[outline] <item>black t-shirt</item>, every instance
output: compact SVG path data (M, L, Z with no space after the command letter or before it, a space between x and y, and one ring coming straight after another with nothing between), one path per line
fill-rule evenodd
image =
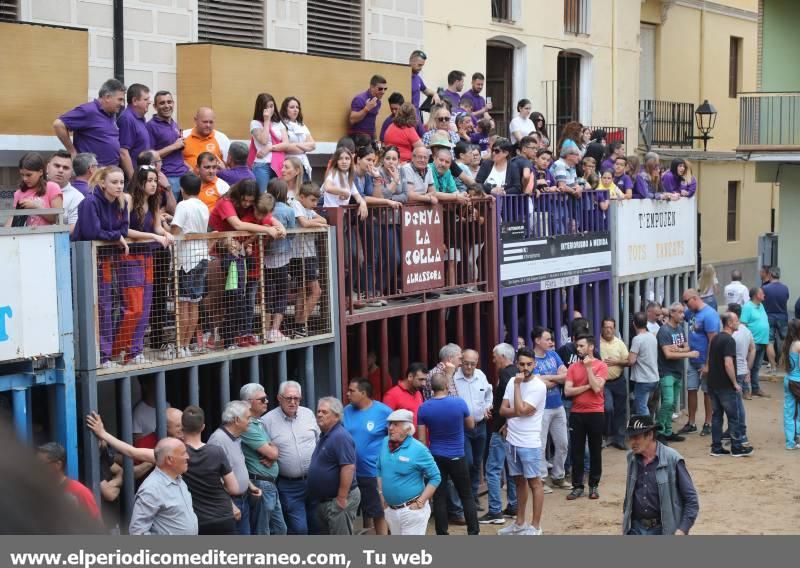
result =
M506 419L500 415L500 410L508 382L516 376L518 370L515 365L510 365L500 370L499 375L498 382L493 391L493 405L491 425L493 433L499 431L506 422Z
M735 390L725 370L725 357L731 357L733 361L734 373L736 366L736 345L735 341L731 335L725 332L719 332L712 340L709 348L708 363L708 384L709 388L720 390Z
M577 349L576 348L574 342L568 342L559 347L556 351L566 367L569 368L574 363L578 361ZM600 352L595 345L594 353L594 357L601 360Z
M506 185L505 189L507 194L522 194L522 178L523 170L527 168L532 171L534 167L531 161L522 156L516 156L508 162L506 178Z
M233 516L231 498L225 490L221 481L222 476L229 474L232 470L224 451L218 446L207 444L198 449L186 446L189 457L189 464L186 472L183 476L192 497L192 506L200 524L223 520Z

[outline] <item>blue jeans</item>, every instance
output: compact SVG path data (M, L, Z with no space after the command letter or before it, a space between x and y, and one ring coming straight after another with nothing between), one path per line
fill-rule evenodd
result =
M476 502L478 499L478 492L480 481L480 473L487 436L486 421L484 420L477 424L473 430L465 430L465 455L469 468L472 489Z
M795 446L797 437L800 436L800 416L798 412L800 405L791 392L789 384L791 380L787 374L784 378L783 388L784 394L784 402L783 421L785 437L785 443L787 448L791 448Z
M628 535L641 536L661 536L663 533L663 527L660 525L653 527L649 528L644 526L639 522L635 520L631 520L631 527L629 530Z
M708 389L712 404L712 420L711 424L712 436L712 450L722 449L723 418L727 416L729 431L731 438L731 451L738 451L742 449L742 426L744 422L744 417L740 415L741 401L741 394L731 389Z
M285 535L287 530L276 486L272 482L261 480L256 480L252 483L262 490L262 496L258 505L254 507L251 524L253 527L253 534L260 535Z
M604 391L605 433L612 443L624 444L625 440L625 429L627 414L627 406L628 394L624 376L620 376L619 378L605 383Z
M315 534L317 527L315 516L315 506L307 497L307 480L290 480L279 476L277 485L279 498L287 529L287 534L296 535Z
M251 535L249 493L246 493L242 496L232 497L233 504L241 511L241 517L236 523L236 529L239 535Z
M659 382L648 383L636 382L634 388L634 405L633 410L636 415L649 415L650 413L648 406L648 403L653 393L659 388Z
M167 179L171 187L174 197L175 195L176 202L180 202L182 198L181 192L180 181L180 176L167 176Z
M751 392L755 393L760 391L759 374L766 352L767 344L756 344L755 357L750 371L751 377Z
M505 443L501 435L495 432L491 434L485 472L488 489L489 513L496 514L502 512L501 489L501 477L506 464ZM517 499L515 482L506 474L507 507L514 509L517 507Z
M257 182L260 195L265 192L269 182L273 178L278 176L273 170L269 163L254 163L252 170Z
M747 433L746 420L745 407L743 401L743 397L740 395L738 398L740 421L741 419L741 426L742 442L748 442ZM743 392L749 388L745 383L744 379L746 375L737 375L737 382L741 387Z

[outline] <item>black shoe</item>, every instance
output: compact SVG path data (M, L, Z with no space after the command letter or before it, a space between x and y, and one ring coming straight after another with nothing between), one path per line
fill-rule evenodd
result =
M711 425L706 423L707 424L703 424L702 431L700 432L700 436L707 436L711 435Z
M450 517L448 520L450 524L460 526L466 526L466 522L465 517L462 516L458 517Z
M599 494L597 486L589 486L589 499L595 500L599 499Z
M730 451L724 448L714 449L712 448L710 452L710 456L716 457L732 455Z
M568 500L575 500L582 496L584 493L584 488L582 487L574 487L570 493L566 498Z
M491 513L489 512L478 518L478 522L481 524L505 524L505 518L503 513Z
M308 337L308 331L306 325L299 325L294 331L292 335L292 339L302 339Z
M517 514L517 509L515 508L505 507L507 508L502 511L502 515L505 517L512 518L516 518Z
M742 447L738 450L734 450L729 453L734 457L750 457L754 451L752 447Z
M682 442L686 440L686 438L685 437L675 433L673 433L668 436L664 436L668 443L669 442Z
M684 434L697 433L698 430L695 424L687 423L682 429L678 431L678 434Z

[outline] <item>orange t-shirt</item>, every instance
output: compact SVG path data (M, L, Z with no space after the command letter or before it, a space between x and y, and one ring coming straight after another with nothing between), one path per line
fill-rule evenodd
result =
M228 184L219 178L215 178L214 182L207 182L202 184L199 196L198 197L208 208L210 213L213 210L220 197L226 193L229 188Z
M222 152L220 145L215 136L217 131L212 131L210 135L206 137L202 137L196 133L196 129L192 129L191 134L185 137L184 142L183 157L185 162L193 168L196 166L198 156L204 152L209 152L215 155L220 161L224 161Z

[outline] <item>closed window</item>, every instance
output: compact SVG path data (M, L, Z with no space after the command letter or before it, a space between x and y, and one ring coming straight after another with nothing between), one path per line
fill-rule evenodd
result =
M358 59L362 58L363 16L362 0L307 0L307 53L317 55L332 56L342 58Z
M568 34L585 35L589 35L589 0L564 0L564 32Z
M512 20L511 4L511 0L492 0L491 4L492 12L492 20L499 21L507 22Z
M727 204L727 228L726 233L728 242L738 241L738 208L740 181L728 181Z
M16 22L18 19L18 0L0 0L0 21L9 22Z
M730 43L729 70L729 98L737 98L737 93L741 91L742 66L742 38L730 36Z
M245 47L264 47L264 0L198 0L198 41Z

